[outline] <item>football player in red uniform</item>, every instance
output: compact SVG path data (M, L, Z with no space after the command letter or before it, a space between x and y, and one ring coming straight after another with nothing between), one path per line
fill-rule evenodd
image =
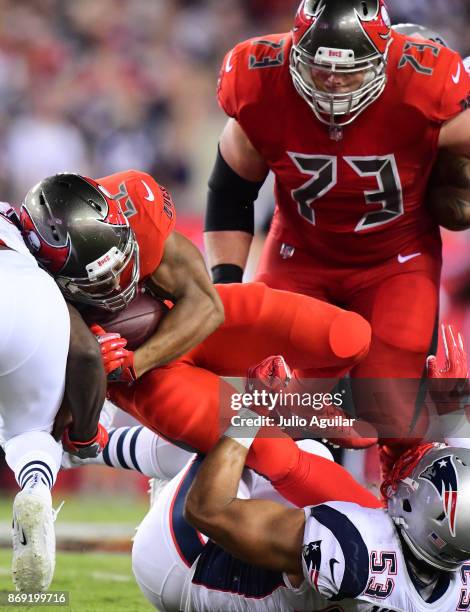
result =
M439 148L470 156L470 80L459 54L435 42L416 39L394 32L383 0L302 0L291 32L254 38L237 45L225 56L219 78L218 101L229 118L220 140L216 163L210 180L206 224L206 244L214 282L240 282L253 234L253 202L269 171L274 172L276 208L256 278L276 288L299 292L358 312L371 323L373 335L369 355L351 370L355 380L367 378L388 396L377 415L374 404L363 397L356 381L356 403L361 417L390 426L391 437L407 436L422 394L419 382L424 371L425 359L435 342L441 260L441 243L438 227L423 205L428 178ZM412 401L404 401L392 378L416 379ZM423 416L417 436L427 427Z
M171 300L174 304L153 335L134 352L123 352L122 343L105 335L101 338L103 351L108 358L116 350L122 366L118 372L118 381L108 386L109 398L150 428L175 441L205 453L220 437L224 407L228 407L233 388L221 380L219 376L244 376L248 368L270 355L283 353L302 378L327 378L341 376L367 353L370 339L370 326L361 316L307 296L273 290L261 283L214 287L209 278L201 254L186 238L174 231L175 211L169 194L146 173L129 171L95 180L72 174L60 174L43 180L28 193L20 211L25 238L36 258L53 275L67 300L110 310L126 307L135 295L141 280L157 295ZM249 459L251 467L268 477L283 495L297 503L320 496L324 485L328 498L337 495L356 501L364 498L361 490L338 479L330 462L301 452L290 437L268 428L266 437L260 437L253 446ZM353 428L348 442L353 446L372 445L376 439L354 440ZM318 472L330 474L323 485L318 484Z

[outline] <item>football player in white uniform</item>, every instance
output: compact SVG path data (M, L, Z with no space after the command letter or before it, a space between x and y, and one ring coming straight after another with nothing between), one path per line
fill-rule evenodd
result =
M275 492L267 481L243 467L251 439L231 439L238 434L230 429L206 459L195 458L163 491L137 531L133 549L133 568L138 584L149 601L161 611L262 611L291 612L295 610L361 611L376 612L397 611L412 612L430 610L449 611L470 609L470 533L467 509L470 498L470 450L426 443L404 454L381 489L388 500L388 509L362 507L356 504L332 501L302 509L293 508ZM463 379L467 371L466 357L461 339L445 328L446 342L454 345L448 349L446 368L438 371L434 357L429 362L430 378L441 379L436 386L444 395L455 388L455 378Z
M62 446L51 434L55 424L58 438L64 429L67 450L82 456L93 455L106 444L106 431L96 427L105 391L105 377L98 345L73 308L69 310L53 279L41 269L23 241L15 211L8 204L1 202L0 208L0 439L9 465L21 490L14 499L12 536L13 548L12 575L17 590L38 591L48 588L53 576L55 557L54 515L50 491L56 479L62 456ZM60 424L56 417L62 404L71 410L73 422Z
M196 476L186 501L185 517L191 524L211 537L211 541L202 548L186 578L182 592L182 609L197 611L274 610L278 611L311 610L378 612L396 611L409 612L469 610L470 606L470 533L468 506L470 499L470 450L429 444L407 452L397 464L388 486L388 509L367 509L351 503L332 502L300 509L290 508L272 501L253 499L247 501L235 498L248 449L235 439L224 437L204 461ZM254 563L266 569L255 568Z

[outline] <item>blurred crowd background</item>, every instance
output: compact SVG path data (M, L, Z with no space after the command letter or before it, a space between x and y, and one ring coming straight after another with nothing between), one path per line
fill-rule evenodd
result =
M215 92L218 71L225 52L236 43L253 35L289 30L299 0L0 0L0 191L2 199L20 201L28 189L40 178L61 170L74 170L97 177L125 168L136 167L152 173L173 192L179 211L202 212L204 205L205 185L215 153L215 143L225 120L216 105ZM393 21L413 21L438 29L454 47L464 54L470 54L470 5L467 0L388 0Z
M0 199L18 203L30 187L43 177L65 169L97 177L128 168L138 168L150 172L173 193L181 228L200 245L206 185L215 155L217 138L226 120L217 105L215 95L218 72L225 52L235 44L251 36L290 30L298 0L0 0ZM470 55L470 4L468 0L389 0L388 4L393 22L414 22L437 29L461 55ZM447 261L444 279L443 315L454 317L469 336L468 286L461 282L468 273L469 240L465 233L446 238Z

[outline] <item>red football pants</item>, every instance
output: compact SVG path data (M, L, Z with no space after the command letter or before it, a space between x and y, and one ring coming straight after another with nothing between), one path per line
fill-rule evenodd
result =
M421 387L425 370L425 361L428 354L436 349L433 344L437 320L441 261L439 245L431 239L426 247L411 250L381 264L368 267L342 267L324 264L307 252L296 248L291 258L283 259L280 254L281 244L268 235L256 278L272 287L301 293L343 306L362 315L372 326L372 340L368 355L352 369L354 398L358 416L373 423L389 444L396 438L405 437L405 445L424 434L428 424L426 412L417 413ZM415 417L417 422L411 434L410 427Z
M362 317L321 301L297 294L278 291L259 283L216 286L225 309L225 323L209 337L181 358L165 366L148 372L130 386L114 383L109 386L110 399L151 429L173 441L200 452L208 452L222 435L221 416L226 414L233 388L218 376L245 376L248 368L271 355L282 354L291 366L307 377L340 377L359 361L368 350L370 338L370 327ZM380 503L337 464L301 451L290 438L277 431L276 438L257 437L248 456L248 465L271 480L280 493L298 506L320 503L329 500L351 501L375 507Z

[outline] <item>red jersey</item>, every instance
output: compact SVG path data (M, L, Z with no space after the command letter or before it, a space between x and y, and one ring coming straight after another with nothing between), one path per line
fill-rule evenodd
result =
M128 170L95 180L108 191L112 197L118 200L134 232L139 247L140 279L144 279L155 271L162 259L165 241L174 228L176 218L174 206L170 194L148 174L140 171Z
M290 32L251 39L238 45L227 54L222 67L218 90L219 103L228 115L236 119L254 146L275 174L276 208L271 231L274 238L289 245L308 250L323 262L370 264L393 257L407 248L422 249L426 244L439 245L438 229L423 204L427 182L436 154L441 124L467 108L470 89L470 79L458 54L437 44L418 40L394 33L388 56L386 87L382 95L350 124L344 127L342 140L336 142L330 138L328 127L317 120L309 106L295 90L289 71L289 57L292 43Z

